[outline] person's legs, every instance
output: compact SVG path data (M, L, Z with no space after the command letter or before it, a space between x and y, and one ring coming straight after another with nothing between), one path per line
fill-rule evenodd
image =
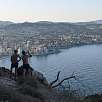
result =
M28 77L31 77L31 71L29 67L28 72Z
M15 66L15 81L17 77L17 75L18 63L16 63Z
M25 77L27 77L31 76L30 73L31 75L30 71L31 73L30 69L30 65L28 64L24 64L23 67L25 70Z
M26 74L26 69L23 68L23 70L22 77L25 78Z
M11 63L10 74L10 78L12 78L12 71L14 67L13 63L12 65Z
M27 71L26 68L26 64L23 64L23 78L27 77L26 76Z

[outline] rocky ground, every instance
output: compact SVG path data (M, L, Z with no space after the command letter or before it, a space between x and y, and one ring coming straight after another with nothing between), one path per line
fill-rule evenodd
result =
M82 98L77 97L73 94L70 94L67 92L68 93L64 92L59 92L55 89L51 88L51 87L44 76L40 73L36 71L35 72L33 75L35 75L31 78L21 78L23 77L17 78L17 80L16 81L12 79L9 78L10 72L9 70L3 67L1 68L0 69L0 102L102 102L102 95L97 95L99 94L89 96ZM44 79L43 81L41 80Z

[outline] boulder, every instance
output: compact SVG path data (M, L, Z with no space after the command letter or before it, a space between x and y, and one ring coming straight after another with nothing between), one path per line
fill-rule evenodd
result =
M49 85L48 82L42 73L39 72L34 70L32 74L33 77L38 80L45 85L49 86L47 85Z
M10 75L10 70L4 67L0 67L0 76L7 77L11 76Z

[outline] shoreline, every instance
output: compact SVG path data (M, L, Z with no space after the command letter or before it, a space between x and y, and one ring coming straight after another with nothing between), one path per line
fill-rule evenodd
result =
M58 54L62 52L61 50L68 49L76 47L78 47L90 45L102 45L102 43L95 43L91 44L92 43L88 44L77 44L71 45L67 47L64 47L60 48L62 47L58 48L58 52L53 53L41 54L36 54L38 55L35 54L31 54L34 56L47 56L53 54Z
M61 47L56 50L54 49L53 48L52 52L45 53L39 54L41 53L37 54L30 54L33 56L46 56L54 54L58 54L62 52L61 50L68 49L76 47L78 47L90 45L102 45L102 43L95 43L85 44L81 43L83 44L75 44L65 47ZM9 54L2 54L4 55L0 55L0 59L4 58L8 56L12 56Z

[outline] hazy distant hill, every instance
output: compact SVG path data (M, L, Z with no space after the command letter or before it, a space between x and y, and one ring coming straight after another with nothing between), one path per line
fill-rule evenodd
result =
M73 34L83 32L89 30L85 28L85 27L77 25L70 23L62 23L58 22L60 23L46 22L38 22L34 23L26 22L25 23L11 24L7 26L6 26L2 29L4 30L8 33L12 33L16 34L14 33L23 34L28 34L26 33L33 34L55 34L53 35L58 34Z
M8 25L13 24L13 22L7 21L0 21L0 27L3 27Z
M7 34L12 36L13 35L22 36L20 35L25 36L30 36L38 34L43 35L47 34L50 35L48 34L52 35L65 34L81 34L85 33L90 34L102 34L102 20L96 20L98 21L86 22L73 23L61 22L56 22L42 21L33 23L31 22L18 23L6 22L2 22L2 20L0 24L3 25L1 29L0 28L0 32L3 32Z
M95 24L102 24L102 20L97 20L92 22Z
M85 25L98 24L102 24L102 20L96 20L96 21L84 22L79 22L75 24L77 25Z
M84 22L80 22L76 23L76 25L81 26L87 27L86 28L94 31L98 33L101 32L102 32L102 20L95 20L97 21Z

